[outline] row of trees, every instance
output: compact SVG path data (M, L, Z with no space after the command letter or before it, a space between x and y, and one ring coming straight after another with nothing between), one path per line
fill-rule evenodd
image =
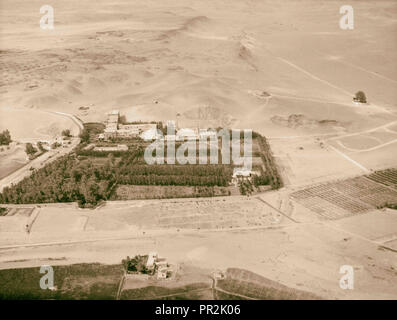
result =
M121 169L120 172L123 175L148 175L171 176L208 176L223 177L227 177L231 176L232 172L231 167L220 165L136 165L134 166Z
M87 144L94 140L95 136L100 133L104 133L103 132L105 128L105 125L101 123L97 123L94 122L90 123L84 123L84 127L81 133L80 134L80 138L82 143L87 143ZM70 130L69 133L70 135Z
M257 138L261 151L261 157L263 162L265 166L266 172L260 176L264 178L257 178L256 183L260 183L267 182L271 185L272 189L280 189L283 185L282 180L277 167L269 145L265 137L259 135ZM254 182L255 184L255 179Z
M143 185L180 186L227 186L229 178L222 176L194 176L172 175L132 175L121 175L118 180L119 184L130 185Z

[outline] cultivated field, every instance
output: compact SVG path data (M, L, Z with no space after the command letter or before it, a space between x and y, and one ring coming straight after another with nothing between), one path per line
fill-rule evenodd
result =
M122 265L81 264L66 266L54 266L54 284L55 290L44 290L40 288L40 278L44 275L40 272L40 268L11 269L5 270L0 270L0 299L5 300L31 299L35 300L40 299L72 299L107 300L116 298L119 283L123 272Z
M317 299L321 298L307 292L295 289L289 288L285 286L247 270L232 268L227 270L225 279L218 280L216 284L219 289L224 290L228 294L236 295L236 298L264 300L306 300ZM221 290L220 293L224 293ZM221 298L225 298L223 295Z
M317 213L324 218L329 219L338 219L353 215L365 213L383 207L388 203L393 204L397 203L397 191L394 191L383 185L370 180L365 177L358 177L337 182L331 182L314 186L292 193L291 198L297 201L311 210Z
M230 188L224 187L213 187L209 188L205 187L177 186L139 186L133 185L129 186L125 185L121 185L117 187L115 198L121 200L131 200L154 199L185 198L199 197L222 196L226 196L233 193L235 194L239 194L237 188L231 187Z
M392 169L388 169L381 171L377 171L374 173L369 175L368 178L374 181L394 188L397 189L397 169L393 168Z
M87 230L97 230L115 227L122 223L126 226L133 226L138 227L143 230L148 229L162 228L195 229L226 229L244 227L252 227L267 226L281 222L280 214L276 211L255 198L247 199L238 197L229 198L170 200L158 202L152 201L148 201L126 204L125 208L122 206L115 211L113 207L119 207L118 203L108 205L98 210L98 214L90 217L86 227Z

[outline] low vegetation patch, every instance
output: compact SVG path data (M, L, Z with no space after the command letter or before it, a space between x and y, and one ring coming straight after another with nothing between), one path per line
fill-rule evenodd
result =
M234 299L236 296L244 298L244 297L262 300L297 300L318 299L320 298L308 292L288 287L249 271L235 268L231 268L227 270L226 279L218 280L217 283L217 287L225 291L231 295L230 299Z
M210 197L231 195L231 187L223 187L213 186L209 187L205 186L149 186L127 185L118 185L114 196L111 200L115 199L122 200L154 199L188 198Z
M7 208L1 207L0 208L0 216L5 216L7 214L8 210Z
M0 145L10 145L8 144L12 141L11 138L10 132L7 130L3 130L5 131L0 132Z
M122 261L122 264L127 273L148 274L152 275L154 270L151 270L147 269L146 265L148 260L148 255L138 255L132 258L128 257Z
M143 288L131 289L122 291L120 299L123 300L143 300L164 299L168 299L177 296L185 296L185 298L189 298L193 292L200 290L209 289L208 283L195 283L183 286L171 288L167 287L159 286L148 286Z
M123 267L119 265L83 264L77 264L65 266L54 266L54 284L55 290L43 289L40 288L40 279L44 275L40 273L40 267L31 268L0 270L0 300L17 299L85 299L94 300L98 299L102 300L115 299L116 297L120 280L123 274Z

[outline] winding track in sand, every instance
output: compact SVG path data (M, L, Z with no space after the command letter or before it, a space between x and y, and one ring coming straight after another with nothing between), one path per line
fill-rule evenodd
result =
M36 168L41 167L48 163L53 161L62 156L68 153L76 146L80 143L80 138L73 138L71 145L67 148L60 148L46 152L40 156L33 160L29 162L25 165L19 169L13 172L9 175L0 180L0 193L6 187L16 183L31 174L30 169L32 167ZM78 126L80 134L83 129L83 123L73 115L65 113L58 112L44 111L46 112L69 118Z

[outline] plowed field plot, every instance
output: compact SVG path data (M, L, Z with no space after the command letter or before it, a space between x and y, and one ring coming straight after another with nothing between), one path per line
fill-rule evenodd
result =
M365 177L358 177L337 182L327 183L307 188L293 193L291 197L301 204L325 218L333 220L359 214L362 214L383 206L387 203L397 203L397 192L376 182L370 180Z
M231 197L229 198L210 198L178 200L157 202L146 200L138 206L121 209L114 209L110 206L97 211L101 214L100 215L90 217L86 230L101 230L110 228L117 226L133 226L145 229L155 228L170 229L168 228L189 229L221 229L258 227L274 225L281 222L282 218L279 212L255 198L244 199ZM106 218L106 224L103 223Z
M172 206L163 206L158 213L158 224L162 227L199 228L205 229L259 226L273 224L276 220L277 213L259 202L255 198L253 201L237 202L220 202L215 203L211 201L198 201L189 205L189 214L187 211L186 203L172 204Z
M376 172L369 175L368 178L376 182L389 186L394 187L392 188L397 189L397 168L390 168L392 169L388 169L380 171L376 171Z
M12 208L8 211L7 215L8 217L13 216L17 216L30 217L30 216L34 210L34 207L27 207L25 208Z

